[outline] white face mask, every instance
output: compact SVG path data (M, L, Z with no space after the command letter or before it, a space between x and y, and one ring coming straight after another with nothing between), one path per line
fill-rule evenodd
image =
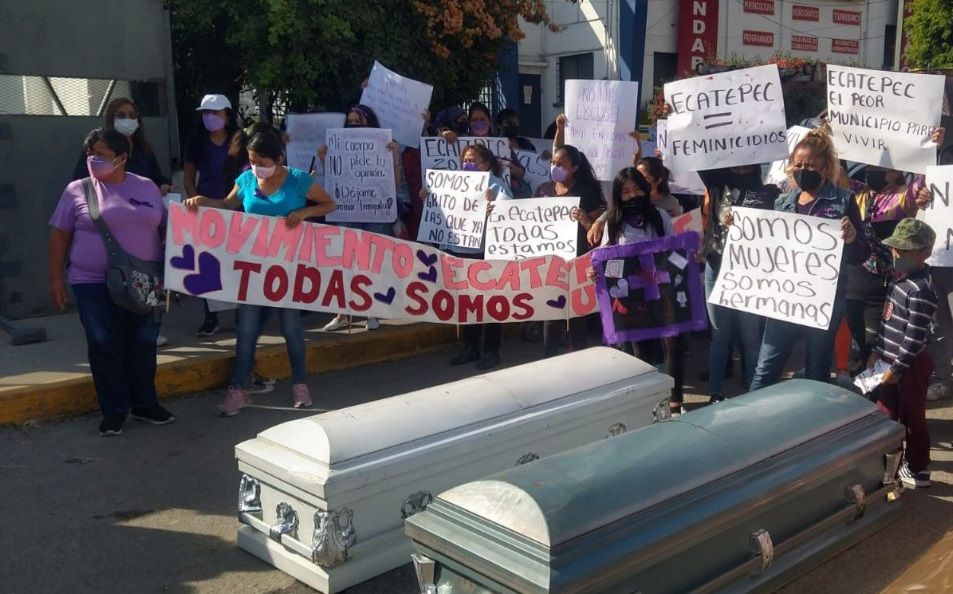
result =
M277 165L275 165L268 167L256 165L250 165L254 175L259 179L266 179L272 176L275 172L277 168Z
M125 136L131 136L139 127L139 123L137 119L125 118L127 119L114 119L114 129Z

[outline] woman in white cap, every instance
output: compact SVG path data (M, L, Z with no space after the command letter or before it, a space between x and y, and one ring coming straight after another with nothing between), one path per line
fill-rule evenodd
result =
M190 198L199 195L221 200L225 198L233 187L237 176L248 167L248 161L244 135L232 116L232 106L229 98L219 94L208 94L203 97L197 111L201 112L201 126L196 126L188 138L185 148L183 172L185 194ZM217 313L210 311L205 300L205 317L196 334L201 337L213 336L219 329Z

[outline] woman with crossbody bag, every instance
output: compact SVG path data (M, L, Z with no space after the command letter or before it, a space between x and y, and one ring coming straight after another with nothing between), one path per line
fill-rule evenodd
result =
M135 419L157 425L175 421L173 415L159 405L155 386L157 321L152 307L157 304L155 278L161 268L155 265L163 260L160 230L165 224L166 214L159 188L150 180L125 171L125 165L130 149L128 139L116 130L94 129L83 142L91 178L71 182L64 191L49 223L52 227L49 243L49 282L52 301L58 309L64 310L68 302L63 266L68 266L67 275L87 338L89 362L103 419L100 425L100 434L107 437L121 434L124 421L129 413Z

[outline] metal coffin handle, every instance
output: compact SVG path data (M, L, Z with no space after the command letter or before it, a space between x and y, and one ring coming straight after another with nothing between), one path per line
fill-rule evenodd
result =
M430 492L424 491L418 491L408 496L404 501L401 507L401 518L406 519L420 512L424 511L433 500L433 496Z
M269 534L271 539L280 543L282 535L287 534L293 538L297 538L298 517L296 512L291 505L285 502L281 502L276 507L277 522L270 527Z
M314 517L314 531L311 552L312 562L322 567L329 567L345 563L349 557L349 550L357 540L357 536L353 526L353 511L346 507L338 511L330 511L318 510Z
M848 502L854 505L855 509L853 518L855 520L862 518L865 513L867 505L865 489L861 484L857 483L849 486L846 489L846 497Z
M262 507L260 499L261 488L258 480L246 474L243 474L240 482L238 504L239 520L241 517L242 513L260 514L262 511Z
M761 560L761 572L764 573L768 571L773 563L774 553L774 545L770 534L767 530L761 529L751 534L752 544L756 554L760 556Z

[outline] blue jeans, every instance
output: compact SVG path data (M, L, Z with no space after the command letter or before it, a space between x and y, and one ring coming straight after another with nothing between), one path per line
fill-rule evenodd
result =
M159 328L154 315L138 315L119 308L111 300L106 284L72 284L81 321L86 334L89 363L101 411L104 416L120 415L125 416L130 408L145 409L158 405L155 383L156 365L156 344Z
M726 366L732 351L732 340L734 337L741 346L746 383L750 385L757 366L762 339L761 316L710 303L706 300L711 295L718 275L709 264L705 271L705 283L706 305L711 326L711 340L709 352L709 395L723 396L723 390Z
M804 337L806 350L805 361L805 374L806 378L826 383L830 382L830 372L833 361L834 340L846 309L846 299L844 295L837 295L834 300L830 326L827 330L822 330L769 318L766 324L756 371L750 387L752 391L772 385L779 380L795 343Z
M254 366L257 341L268 318L272 312L277 312L280 318L281 332L284 338L292 372L292 384L305 383L307 371L305 342L299 309L276 308L245 304L240 304L238 308L237 325L236 357L230 383L234 387L245 387Z

